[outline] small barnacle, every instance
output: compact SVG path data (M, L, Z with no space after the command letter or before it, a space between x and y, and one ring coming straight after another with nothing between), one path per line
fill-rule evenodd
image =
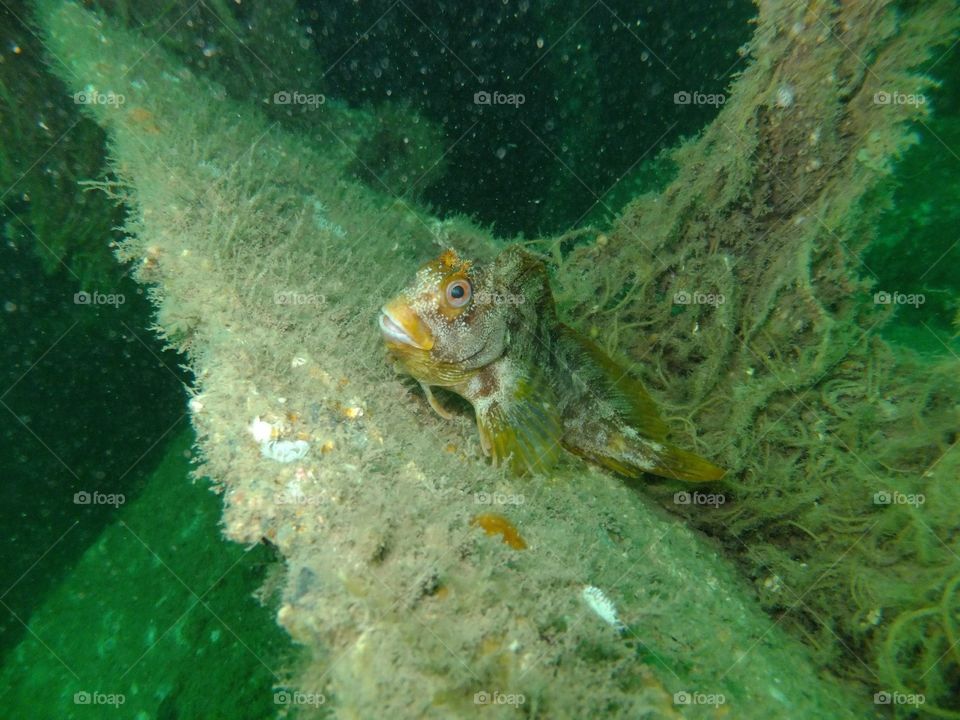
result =
M295 356L291 361L291 367L296 368L304 366L307 362L307 358L300 356Z
M483 513L474 517L471 521L471 525L479 527L483 529L487 535L500 535L503 542L513 548L519 550L526 549L527 545L515 526L505 517L501 515L492 513Z

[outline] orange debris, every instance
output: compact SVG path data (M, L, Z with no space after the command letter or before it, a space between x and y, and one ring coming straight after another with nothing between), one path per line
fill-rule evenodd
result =
M488 535L500 535L504 543L515 549L519 550L526 549L527 545L514 525L506 517L492 513L483 513L474 517L471 521L471 525L478 526L482 528Z

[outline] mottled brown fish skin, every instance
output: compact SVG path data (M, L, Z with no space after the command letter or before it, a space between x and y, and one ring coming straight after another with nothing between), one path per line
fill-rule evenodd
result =
M450 250L422 267L410 285L383 307L379 321L386 345L401 367L419 381L435 410L446 418L450 416L431 395L431 386L445 387L469 401L475 410L483 451L497 463L507 462L516 473L547 472L566 450L627 476L637 477L647 472L665 477L691 481L719 480L726 472L705 459L666 443L667 428L643 386L593 343L559 321L545 264L539 257L517 245L504 249L491 264L479 268Z

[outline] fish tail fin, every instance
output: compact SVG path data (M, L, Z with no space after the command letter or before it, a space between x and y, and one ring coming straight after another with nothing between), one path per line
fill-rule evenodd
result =
M662 451L655 456L656 467L647 471L659 476L674 479L696 482L707 482L720 480L724 477L727 471L694 453L669 445L664 445Z
M636 478L648 473L667 478L693 482L707 482L721 480L727 471L692 452L641 435L629 427L621 430L598 432L592 435L604 442L576 443L565 442L565 447L570 451L604 466L624 476Z

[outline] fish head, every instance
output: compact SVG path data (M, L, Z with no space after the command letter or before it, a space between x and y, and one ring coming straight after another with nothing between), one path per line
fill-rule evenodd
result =
M438 258L423 265L409 285L380 309L379 326L388 349L415 378L428 384L453 385L501 356L507 345L507 322L503 307L481 301L485 288L491 286L493 279L488 272L473 267L472 263L462 259L452 250L447 250Z

